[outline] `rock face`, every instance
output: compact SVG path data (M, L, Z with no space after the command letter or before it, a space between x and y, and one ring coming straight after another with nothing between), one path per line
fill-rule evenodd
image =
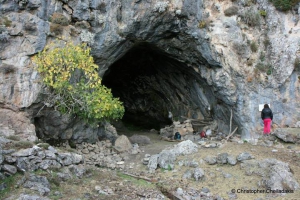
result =
M99 137L108 134L103 127L93 128L79 121L64 118L42 104L43 98L39 75L35 70L31 61L32 56L43 49L48 41L57 38L77 42L86 42L91 46L94 59L99 66L99 73L103 78L103 84L112 88L113 94L122 100L126 108L124 119L149 127L165 125L171 123L167 113L172 112L173 118L180 120L181 116L200 119L212 117L227 133L231 108L233 112L233 125L239 127L238 131L247 139L260 128L260 115L258 104L270 103L274 113L274 122L280 126L293 125L300 118L299 107L299 54L299 31L296 20L300 17L298 12L279 12L267 1L258 0L255 4L249 5L242 1L192 0L180 1L176 0L166 1L121 1L101 0L84 1L80 0L66 1L30 1L1 1L0 32L0 109L1 129L7 134L19 134L30 140L35 137L34 126L39 137L72 140L79 143L83 141L95 142ZM7 109L18 117L14 119L23 123L12 122L6 114ZM236 5L238 11L230 13L226 9ZM263 16L258 13L260 9L272 14ZM108 136L113 140L114 136Z

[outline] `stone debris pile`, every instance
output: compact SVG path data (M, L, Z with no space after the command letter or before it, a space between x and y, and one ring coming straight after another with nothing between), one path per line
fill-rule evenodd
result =
M108 140L104 141L99 141L94 144L84 143L76 145L76 149L79 153L83 155L85 160L85 164L90 165L96 165L102 167L107 167L112 169L119 168L124 168L124 163L123 159L120 155L113 147L112 143Z
M168 126L167 126L164 128L160 129L160 133L161 137L171 138L172 139L176 132L179 132L181 136L186 136L184 135L192 134L194 130L192 125L191 120L186 120L182 123L178 121L174 121L172 125Z
M44 170L56 168L61 168L65 166L69 166L74 164L76 165L84 162L83 156L75 153L67 152L66 153L60 152L56 149L50 145L46 150L36 145L31 148L22 149L17 151L14 149L2 150L0 147L0 175L4 174L8 176L17 173L17 171L21 171L25 172L30 171L34 171L40 169Z

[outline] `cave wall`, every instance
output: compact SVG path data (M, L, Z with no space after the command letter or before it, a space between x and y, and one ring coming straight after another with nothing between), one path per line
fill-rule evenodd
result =
M159 85L177 85L178 92L160 89L175 99L167 104L174 109L175 115L185 115L193 117L205 117L205 107L207 103L214 104L214 118L228 125L230 116L230 112L232 108L234 123L243 137L250 137L252 133L258 133L261 127L260 114L258 110L258 104L270 103L274 113L274 122L279 126L293 126L300 118L299 112L294 112L300 108L299 81L299 70L294 63L299 54L299 25L294 21L299 15L298 11L283 13L276 11L274 7L266 1L258 0L256 4L246 5L244 1L207 1L197 0L143 1L131 0L127 1L101 0L72 0L68 1L60 0L38 0L18 1L2 0L0 8L1 25L0 72L0 107L24 116L23 124L32 127L35 122L39 109L35 109L35 105L43 106L40 95L42 90L39 77L30 58L35 54L43 49L46 43L55 39L77 42L87 42L91 47L95 62L100 66L99 73L102 77L125 55L141 43L156 47L156 51L174 64L167 64L166 73L157 77ZM271 14L260 18L260 24L252 27L241 19L243 12L247 12L251 7L257 10L264 10ZM14 126L16 123L2 114L2 131L6 134L14 131L24 135L32 135L32 128L15 131L20 126ZM272 65L272 72L269 76L265 71L257 71L257 65L262 59L264 53L264 62ZM67 24L58 24L51 19L54 13L62 13L67 20ZM231 16L224 16L224 10L233 5L239 7L239 13ZM251 42L257 42L258 51L251 49ZM162 77L177 72L182 75L173 77ZM267 48L263 45L267 38L268 42ZM52 118L43 118L47 126L47 121ZM81 133L90 127L80 129ZM153 84L143 80L143 84ZM177 109L178 101L181 106ZM163 83L166 79L170 83ZM80 132L75 130L74 135Z

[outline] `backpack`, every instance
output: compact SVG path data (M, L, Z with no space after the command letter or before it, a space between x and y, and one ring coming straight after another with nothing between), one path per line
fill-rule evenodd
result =
M177 140L181 140L181 136L179 132L176 132L174 136L174 139Z
M206 136L205 130L204 132L203 130L200 134L201 139L202 138L205 138Z

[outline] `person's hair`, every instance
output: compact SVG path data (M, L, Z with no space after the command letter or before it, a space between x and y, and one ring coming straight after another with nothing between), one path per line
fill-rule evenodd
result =
M264 104L264 108L269 108L269 105L268 104Z

